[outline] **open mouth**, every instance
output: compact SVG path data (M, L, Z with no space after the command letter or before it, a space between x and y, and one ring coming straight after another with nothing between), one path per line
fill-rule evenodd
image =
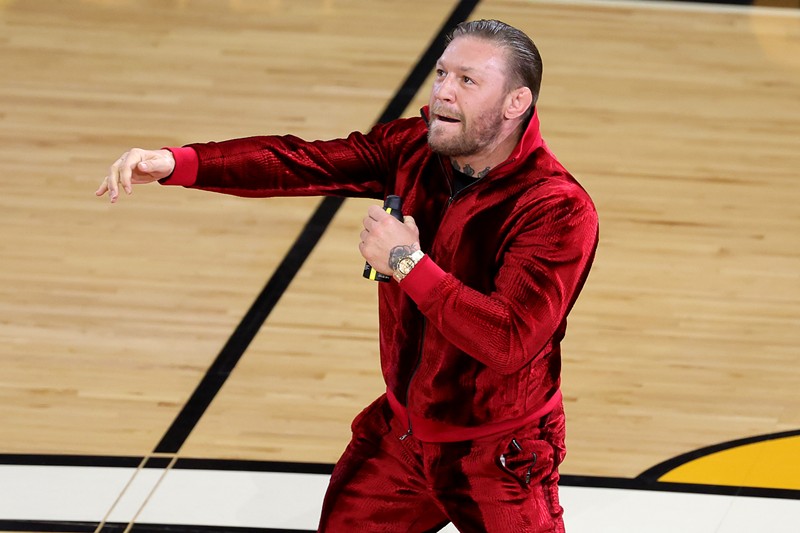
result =
M450 117L442 115L435 115L436 119L447 123L458 123L461 121L460 120Z

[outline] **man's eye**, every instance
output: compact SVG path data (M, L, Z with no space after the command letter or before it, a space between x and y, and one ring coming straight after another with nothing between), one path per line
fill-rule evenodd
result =
M445 72L441 69L436 69L436 73L437 77L443 77L445 74Z
M474 82L472 79L466 76L464 76L463 79L464 83L467 84L473 84Z

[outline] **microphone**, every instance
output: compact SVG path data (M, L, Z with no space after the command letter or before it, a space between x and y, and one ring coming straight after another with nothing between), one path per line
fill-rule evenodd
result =
M390 195L386 197L383 207L384 210L396 219L402 222L403 221L402 208L402 199L396 195ZM363 277L375 281L388 282L392 280L391 276L380 273L371 267L368 262L365 262L363 273Z

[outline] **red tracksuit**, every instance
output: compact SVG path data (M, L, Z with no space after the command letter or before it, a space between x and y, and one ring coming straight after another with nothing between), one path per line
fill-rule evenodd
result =
M382 199L391 193L402 197L404 214L413 216L420 230L420 247L427 254L402 282L379 283L380 356L387 392L353 421L353 439L333 472L319 531L423 531L449 520L461 531L563 531L557 496L557 467L564 457L564 425L560 391L560 343L566 331L566 317L586 280L597 243L597 214L589 196L548 150L540 135L536 112L517 147L505 162L454 195L451 164L427 146L426 108L422 118L399 119L338 140L307 142L292 136L255 137L174 149L177 169L165 183L245 196L343 195Z

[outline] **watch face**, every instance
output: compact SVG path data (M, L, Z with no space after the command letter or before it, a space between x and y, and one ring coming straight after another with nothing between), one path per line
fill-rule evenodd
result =
M404 257L399 261L397 271L404 275L408 274L415 265L414 260L410 257Z

